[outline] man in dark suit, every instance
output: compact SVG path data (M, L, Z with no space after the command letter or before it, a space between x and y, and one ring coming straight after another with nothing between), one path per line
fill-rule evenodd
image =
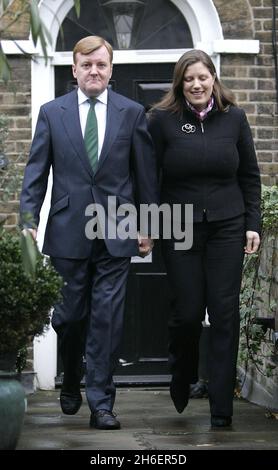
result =
M105 227L103 237L93 238L86 230L91 205L102 206L105 216L104 224L109 222L109 197L113 197L116 207L128 203L134 206L136 214L141 204L157 203L157 186L155 164L151 139L147 130L144 107L108 89L108 84L112 74L112 63L113 53L111 45L102 38L95 36L90 36L78 41L73 52L73 74L78 84L78 89L54 100L41 107L28 163L26 167L21 198L21 219L27 214L33 215L34 229L25 224L35 239L41 206L45 196L50 168L53 172L53 184L50 210L44 239L43 252L51 257L52 263L65 281L62 291L62 302L55 306L52 324L58 335L64 370L64 376L60 399L62 409L65 414L75 414L81 406L80 382L82 374L82 356L86 352L86 394L91 413L90 426L100 429L118 429L121 425L112 412L115 399L115 386L113 382L113 373L117 364L122 330L126 284L131 256L139 254L144 256L150 253L153 244L147 233L139 234L138 239L120 237L117 232L114 237L109 236ZM115 217L115 228L124 217Z

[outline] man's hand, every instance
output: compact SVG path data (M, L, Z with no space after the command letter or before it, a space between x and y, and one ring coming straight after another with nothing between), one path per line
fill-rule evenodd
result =
M31 233L30 234L32 237L34 241L36 241L37 235L37 230L35 229L29 228L27 229L23 229L22 231L23 235L27 236L26 235L27 233Z
M139 256L144 257L150 254L154 245L154 243L152 239L148 237L144 237L139 234L138 235L139 254Z
M260 237L258 233L253 231L246 231L246 245L244 248L245 253L247 254L251 254L256 253L259 247L260 243Z

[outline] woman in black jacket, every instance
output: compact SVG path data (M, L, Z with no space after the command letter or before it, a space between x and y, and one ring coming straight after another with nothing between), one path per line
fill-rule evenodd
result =
M210 327L209 368L209 396L212 426L230 426L232 421L234 392L239 335L239 297L244 254L256 253L260 242L260 178L251 131L243 110L237 107L232 92L223 86L217 76L213 62L207 54L199 50L192 50L185 53L176 64L171 88L162 100L151 109L149 127L154 143L161 176L161 204L193 204L193 246L187 250L176 250L175 237L162 241L162 249L173 297L171 316L169 320L169 360L172 376L170 393L177 411L181 413L188 403L190 385L198 381L198 359L199 341L206 309L209 315Z

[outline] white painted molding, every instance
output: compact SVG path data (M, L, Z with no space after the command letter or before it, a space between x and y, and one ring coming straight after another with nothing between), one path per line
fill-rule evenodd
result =
M150 62L155 63L172 62L176 62L181 55L189 49L182 49L148 50L115 50L113 63L117 64L134 63L143 63ZM247 40L249 39L239 40L216 40L208 42L199 41L195 43L195 48L204 50L209 54L219 54L223 53L240 54L258 54L260 50L260 40ZM72 64L72 52L54 52L48 51L48 57L53 59L52 65L68 65ZM14 41L3 40L1 43L5 54L10 55L20 55L24 53L16 46ZM41 55L34 46L31 40L20 40L16 43L26 52L41 57Z
M223 39L223 35L221 23L216 9L212 0L171 0L183 15L188 24L192 37L194 49L198 42L207 43L213 41L211 40Z
M230 40L213 40L213 52L221 54L222 53L227 53L248 54L258 54L260 50L260 40L234 40L228 39Z
M20 40L16 41L8 40L3 40L2 39L1 44L3 50L6 55L19 55L23 54L22 50L27 53L30 54L34 54L36 50L34 45L32 41L30 40Z
M55 51L56 43L60 28L63 21L70 10L74 5L74 0L42 0L40 3L39 8L41 16L43 19L44 24L50 33L52 40L52 47Z
M180 57L180 56L189 49L152 50L113 50L113 64L123 64L150 63L175 63ZM53 65L71 65L73 62L72 52L55 52L53 56Z
M35 127L40 107L42 104L51 100L55 97L54 82L54 68L52 63L52 59L50 57L46 65L44 58L38 56L35 61L32 61L31 66L31 79L32 83L31 102L32 128L32 134L34 134Z

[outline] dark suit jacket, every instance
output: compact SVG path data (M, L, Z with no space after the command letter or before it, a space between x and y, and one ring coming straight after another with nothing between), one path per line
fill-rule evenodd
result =
M53 168L53 185L50 210L46 230L43 248L44 253L54 257L73 258L85 258L90 255L92 243L85 235L85 226L89 219L85 214L86 207L93 203L102 204L107 218L107 196L115 196L117 205L125 203L135 204L138 210L141 203L149 204L158 201L155 165L152 142L147 130L144 109L141 105L109 90L108 96L106 132L97 170L93 175L86 151L80 125L77 94L75 90L46 104L41 107L28 163L26 167L21 198L21 221L24 214L31 214L37 226L39 222L39 214L45 196L50 168ZM138 240L105 239L107 248L112 256L132 256L138 254Z
M232 218L244 213L246 222L246 230L260 231L260 196L261 188L260 175L251 131L244 110L234 106L230 106L227 112L219 112L215 106L202 123L185 105L182 117L166 110L156 110L150 115L149 128L155 146L158 163L161 173L161 202L171 204L193 204L193 214L195 222L202 222L204 211L208 221L217 221ZM186 133L185 124L189 126Z

